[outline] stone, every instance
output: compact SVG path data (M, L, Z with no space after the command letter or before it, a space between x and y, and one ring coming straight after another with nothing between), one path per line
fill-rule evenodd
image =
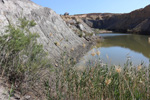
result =
M61 16L63 19L67 24L74 32L81 31L83 32L83 36L85 36L87 34L88 36L89 33L93 33L94 32L91 27L90 27L79 17L77 17L73 15L69 16Z
M70 14L67 12L64 13L65 16Z
M6 34L4 30L5 30L7 25L10 23L17 24L18 19L22 17L26 17L29 20L33 20L38 24L33 28L30 30L33 32L35 32L39 34L38 43L42 44L44 48L45 51L48 52L48 57L53 61L60 57L63 52L69 52L72 47L75 48L76 48L83 43L87 41L86 40L77 36L67 25L60 16L61 15L56 14L52 9L40 6L36 4L29 0L5 0L5 2L4 4L1 0L0 3L0 34ZM61 44L59 47L55 45L56 40L57 42L61 42ZM50 35L51 32L53 35L53 37L51 36ZM68 45L66 49L65 46L65 45ZM63 37L63 41L62 39Z
M82 24L78 24L79 29L82 31L84 31L85 30L83 25Z

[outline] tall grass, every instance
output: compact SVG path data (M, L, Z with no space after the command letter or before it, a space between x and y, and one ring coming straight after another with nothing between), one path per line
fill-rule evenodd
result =
M127 61L125 65L123 66L110 66L97 64L94 66L88 67L84 70L78 70L72 63L72 66L68 66L67 62L63 62L60 66L56 68L53 75L54 75L51 79L51 80L47 79L44 84L46 92L47 98L49 100L59 100L57 99L64 100L150 100L150 66L148 67L147 67L140 65L137 67L133 67L130 62Z

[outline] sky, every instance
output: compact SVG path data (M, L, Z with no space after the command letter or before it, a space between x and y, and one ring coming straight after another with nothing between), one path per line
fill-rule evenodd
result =
M150 0L30 0L32 1L39 5L53 9L57 14L65 14L63 13L67 12L71 15L75 14L79 14L94 13L128 13L132 11L137 9L142 8L150 4Z

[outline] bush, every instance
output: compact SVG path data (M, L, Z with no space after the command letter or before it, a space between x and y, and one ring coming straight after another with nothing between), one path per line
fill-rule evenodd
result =
M36 34L38 33L32 33L30 32L30 28L34 27L36 24L33 20L31 21L26 20L26 18L22 18L24 19L19 19L19 25L17 26L10 24L9 25L6 30L7 34L0 36L0 72L2 75L3 76L7 77L10 82L16 86L14 87L21 87L19 86L23 83L26 83L32 81L34 81L36 78L37 80L39 75L38 71L45 67L49 64L46 57L47 53L43 50L43 46L37 43L37 38L40 37Z
M77 30L76 33L81 39L83 36L83 32L79 30Z

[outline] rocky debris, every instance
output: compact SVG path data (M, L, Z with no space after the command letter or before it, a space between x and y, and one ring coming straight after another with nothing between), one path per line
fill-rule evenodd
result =
M79 23L78 26L81 31L84 31L85 29L83 25Z
M87 33L93 33L93 29L92 31L91 27L88 26L83 20L79 19L78 20L78 24L79 22L78 27L80 24L80 30L81 30Z
M75 16L61 16L66 23L75 33L81 37L85 37L87 35L95 33L94 32L91 27L88 26L82 19Z
M75 48L85 42L86 44L86 40L83 38L78 37L66 24L61 17L52 10L49 8L45 8L36 4L29 0L4 0L5 3L3 3L3 0L1 0L0 3L0 32L1 34L5 34L4 29L5 31L5 26L6 26L10 23L17 24L18 19L22 17L26 17L29 20L33 20L38 24L33 28L30 30L33 32L37 32L39 35L38 42L42 44L43 44L44 48L49 54L49 59L50 57L52 61L54 60L53 58L57 59L63 52L69 52L72 47ZM59 45L55 45L56 42L60 44ZM64 48L68 48L66 49L64 51Z

